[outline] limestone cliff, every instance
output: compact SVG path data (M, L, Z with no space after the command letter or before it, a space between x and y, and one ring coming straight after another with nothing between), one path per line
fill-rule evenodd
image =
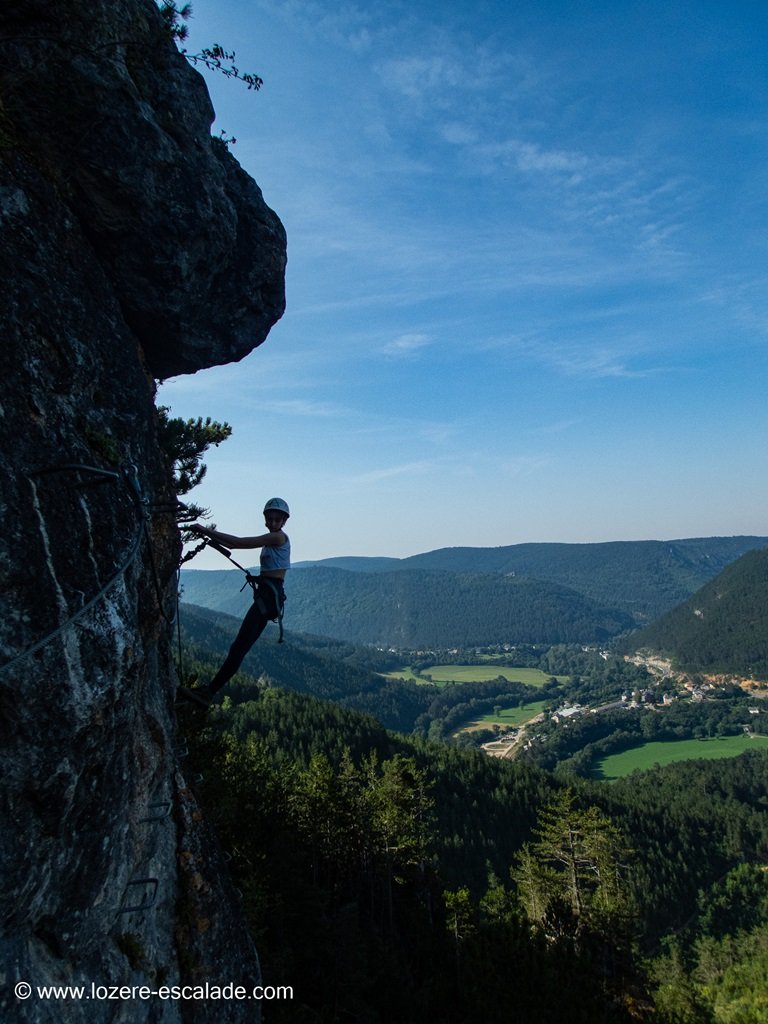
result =
M213 114L203 80L177 51L151 0L7 0L0 10L0 399L2 531L0 535L0 814L0 1020L55 1022L259 1020L255 1003L159 1000L43 1000L33 990L41 985L169 985L199 982L256 984L260 970L237 903L184 773L183 745L174 716L175 675L172 646L178 550L167 466L156 442L155 379L240 358L263 340L284 309L285 236L257 187L209 130ZM30 998L18 1001L12 990L19 979L34 986Z

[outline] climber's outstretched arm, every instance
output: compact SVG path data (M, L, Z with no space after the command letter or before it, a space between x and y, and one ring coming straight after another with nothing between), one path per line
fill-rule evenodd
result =
M240 537L202 526L196 525L192 527L195 532L231 549L245 549L272 546L282 546L287 540L286 534L282 530L272 531L258 536L246 537Z

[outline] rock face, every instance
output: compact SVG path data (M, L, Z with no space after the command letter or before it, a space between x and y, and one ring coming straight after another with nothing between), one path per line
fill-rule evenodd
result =
M97 254L125 321L142 344L150 371L159 378L241 358L262 342L284 310L285 234L277 217L265 204L256 183L242 171L221 140L211 138L212 107L202 77L191 68L162 29L154 2L98 0L6 0L1 16L2 147L18 145L57 192Z
M90 1000L91 985L257 984L260 970L238 904L186 780L173 703L176 682L172 648L178 545L168 467L157 445L154 379L240 358L262 341L284 308L285 237L280 222L264 203L258 188L209 131L212 112L203 81L176 50L151 0L7 0L0 11L0 423L0 492L4 528L0 536L0 876L0 1020L39 1022L259 1020L258 1005L252 1002L159 999ZM84 998L43 999L37 985L85 985ZM13 995L17 980L34 986L26 1001Z

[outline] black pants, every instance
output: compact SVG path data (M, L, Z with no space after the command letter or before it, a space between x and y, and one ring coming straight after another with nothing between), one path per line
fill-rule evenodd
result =
M274 578L268 584L263 578L259 578L252 605L246 614L236 637L223 664L206 688L212 695L224 686L238 670L243 660L263 631L268 622L279 617L285 598L282 581Z

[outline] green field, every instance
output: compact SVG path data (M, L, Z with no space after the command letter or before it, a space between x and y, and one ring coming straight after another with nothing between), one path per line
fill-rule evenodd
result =
M463 731L474 731L491 727L496 724L503 728L510 727L518 727L528 722L543 710L545 700L528 703L523 707L502 707L501 712L497 714L493 712L467 723L456 730L455 735Z
M402 680L410 682L423 683L426 681L414 674L414 673L410 667L406 667L392 672L382 673L384 678L398 680Z
M423 670L421 681L426 682L423 676L430 676L434 685L443 685L454 683L486 682L501 677L509 681L519 682L525 685L538 688L543 686L551 676L539 669L496 665L433 665ZM557 676L558 681L566 681L568 677Z
M636 770L643 770L681 760L694 759L711 759L736 756L747 750L768 750L768 737L758 735L750 736L743 733L735 736L706 739L696 739L649 742L606 757L595 763L592 773L594 777L611 782Z

